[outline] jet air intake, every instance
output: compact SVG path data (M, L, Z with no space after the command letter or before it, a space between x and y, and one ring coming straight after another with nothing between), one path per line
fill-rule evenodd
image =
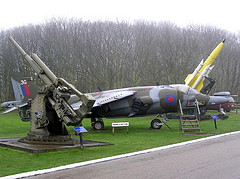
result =
M162 113L171 112L177 112L179 107L179 102L177 101L183 101L183 93L175 89L169 88L165 88L167 89L161 89L159 93L160 105L162 109Z

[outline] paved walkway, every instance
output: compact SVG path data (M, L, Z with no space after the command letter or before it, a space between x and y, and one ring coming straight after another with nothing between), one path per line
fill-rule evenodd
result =
M117 159L83 166L54 172L30 177L35 179L50 178L96 178L101 179L112 178L116 179L129 178L176 178L180 179L195 178L209 178L213 179L226 178L240 178L240 133L230 135L217 138L176 147L172 147L168 149L160 150L155 151L132 156L130 157Z

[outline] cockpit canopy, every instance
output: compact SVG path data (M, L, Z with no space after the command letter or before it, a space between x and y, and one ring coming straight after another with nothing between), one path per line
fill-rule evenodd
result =
M168 86L175 88L177 90L181 91L186 94L191 95L201 94L200 93L200 92L196 90L189 86L181 84L175 84L171 85Z

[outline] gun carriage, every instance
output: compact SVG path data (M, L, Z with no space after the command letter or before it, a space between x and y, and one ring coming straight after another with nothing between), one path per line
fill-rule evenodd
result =
M32 68L36 72L38 76L45 84L41 89L33 100L26 103L19 108L20 117L30 120L30 131L25 138L21 139L22 142L31 143L58 144L66 144L73 145L75 141L71 139L71 136L67 130L65 124L68 126L82 126L82 119L87 115L91 113L91 110L95 100L91 95L84 94L79 91L72 85L62 78L56 77L53 73L42 61L38 56L34 53L30 56L24 51L12 37L9 38L13 44L20 52L24 57L24 58ZM82 104L79 108L74 110L68 102L68 100L73 93L81 100Z

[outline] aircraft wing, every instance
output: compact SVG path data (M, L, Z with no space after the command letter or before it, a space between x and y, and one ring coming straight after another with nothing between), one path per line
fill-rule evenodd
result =
M93 107L100 106L104 104L110 103L116 101L127 97L130 96L134 95L137 92L133 91L117 91L119 92L104 93L104 91L102 96L97 98L93 106Z
M101 105L113 102L127 97L130 96L134 95L137 92L135 91L123 91L109 92L110 91L106 92L98 93L100 94L93 97L96 99L96 100L93 106L94 107L101 106ZM79 101L78 102L71 104L72 108L75 110L79 108L83 102Z
M13 107L8 109L1 113L0 114L5 114L10 112L18 108L19 107L15 106Z

